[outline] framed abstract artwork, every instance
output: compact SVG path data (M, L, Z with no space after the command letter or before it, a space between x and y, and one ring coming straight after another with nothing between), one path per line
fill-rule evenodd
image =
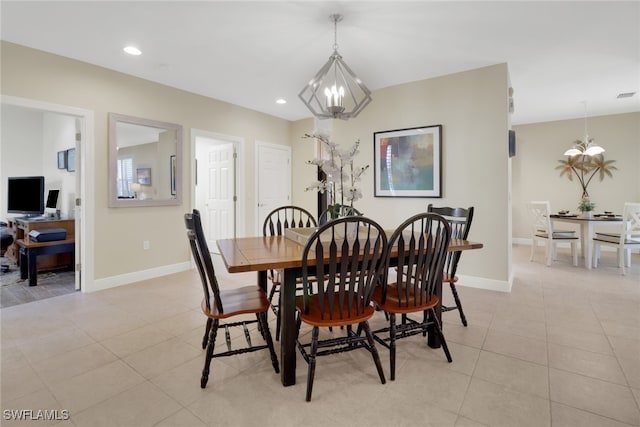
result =
M442 124L412 128L375 132L374 137L374 197L414 197L437 198L442 197Z

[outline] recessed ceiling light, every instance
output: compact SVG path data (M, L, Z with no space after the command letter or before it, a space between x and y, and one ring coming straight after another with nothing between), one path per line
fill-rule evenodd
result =
M278 104L285 104L288 102L284 99L280 98L281 99L277 99L276 102Z
M135 55L136 56L141 55L142 52L136 47L134 46L126 46L123 50L127 53L131 55Z
M617 95L617 99L628 98L633 96L637 93L635 92L629 92L625 93L621 93Z

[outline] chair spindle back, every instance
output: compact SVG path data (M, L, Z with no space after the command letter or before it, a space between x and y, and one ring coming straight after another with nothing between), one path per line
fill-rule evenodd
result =
M467 240L473 217L474 211L474 207L465 208L439 207L435 207L430 203L426 211L441 215L448 221L451 228L451 239L458 239ZM463 251L457 251L455 252L448 252L446 256L445 266L445 270L451 278L455 277L457 266Z
M308 315L309 299L313 297L318 299L319 315L322 320L337 321L362 314L370 304L371 295L381 275L387 248L387 237L382 227L370 218L359 216L351 216L330 221L319 228L308 240L303 250L302 261L303 309ZM325 281L317 281L317 277L324 277Z
M217 310L220 314L224 312L220 295L220 291L213 264L202 226L200 212L195 208L192 213L185 214L184 218L191 250L194 259L201 279L204 293L204 303L211 312L211 300L215 301ZM210 297L213 293L213 298Z
M398 227L389 239L389 255L393 250L397 250L397 271L404 273L397 275L397 287L383 287L382 303L386 302L387 292L397 292L397 295L389 296L397 299L399 306L404 308L419 307L426 303L434 293L436 284L442 279L446 256L451 234L451 228L447 220L438 214L430 213L422 213L409 218ZM394 266L390 265L391 257L388 257L384 272L388 274L390 268Z
M317 227L317 222L313 215L310 212L303 208L295 206L283 206L275 209L267 215L263 224L263 236L283 235L285 229L290 228L313 227Z

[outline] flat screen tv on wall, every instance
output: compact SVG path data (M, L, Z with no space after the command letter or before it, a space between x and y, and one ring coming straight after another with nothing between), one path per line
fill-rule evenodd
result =
M14 214L22 214L26 216L33 216L42 215L45 209L44 192L44 176L33 176L29 177L9 177L8 180L7 212Z

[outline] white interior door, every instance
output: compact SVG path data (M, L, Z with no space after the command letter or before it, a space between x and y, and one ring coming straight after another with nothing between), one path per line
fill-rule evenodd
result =
M235 237L235 203L237 199L235 192L235 151L233 143L205 138L197 138L196 143L197 174L196 195L196 205L202 216L204 229L209 247L212 252L219 253L215 240Z
M282 145L270 144L259 142L256 145L256 161L257 165L256 170L257 208L257 221L256 225L257 235L262 235L262 226L267 215L274 209L278 207L291 204L291 147Z

